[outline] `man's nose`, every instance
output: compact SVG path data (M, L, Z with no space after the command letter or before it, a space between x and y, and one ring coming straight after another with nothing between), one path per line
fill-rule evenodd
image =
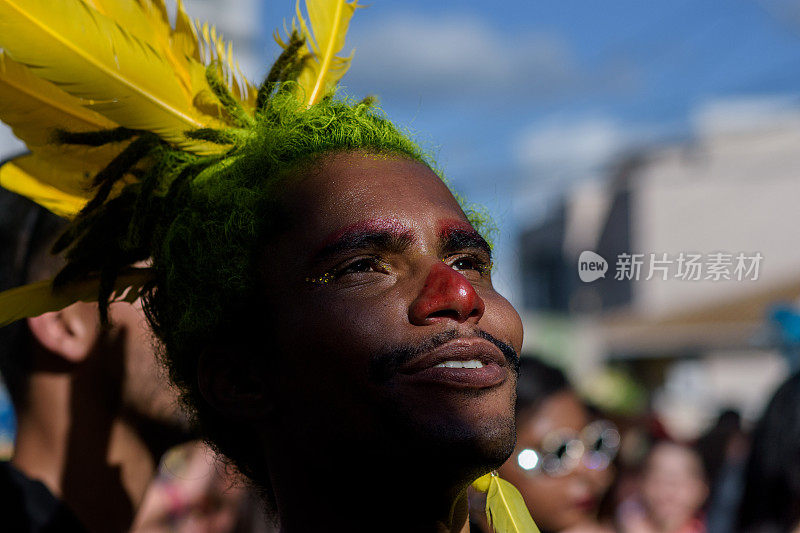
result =
M442 320L454 320L461 323L473 318L476 323L482 316L486 307L483 300L479 297L472 285L463 275L444 263L438 262L432 266L421 291L410 307L409 312L410 322L415 325L430 325Z

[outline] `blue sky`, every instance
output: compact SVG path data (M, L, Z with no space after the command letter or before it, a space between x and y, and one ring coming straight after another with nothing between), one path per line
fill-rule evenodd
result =
M615 155L628 149L691 138L703 113L713 109L717 114L756 113L761 106L775 111L775 103L794 105L800 95L800 2L784 0L684 0L664 1L618 0L598 2L584 0L479 2L474 0L394 1L376 0L355 15L347 45L357 48L353 65L343 84L352 95L377 94L389 116L419 133L421 139L433 145L454 186L470 198L489 207L504 231L498 242L498 284L515 300L517 283L515 241L520 230L534 223L571 183L598 176ZM289 14L282 12L281 1L264 4L265 25L270 27Z

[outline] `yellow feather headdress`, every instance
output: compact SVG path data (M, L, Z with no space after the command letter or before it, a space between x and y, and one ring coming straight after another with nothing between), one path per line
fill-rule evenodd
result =
M187 132L236 126L253 118L258 89L245 78L233 58L232 45L226 44L212 25L193 23L179 0L174 25L170 24L164 0L0 0L0 117L27 146L30 153L0 167L0 186L33 200L62 217L73 219L94 195L93 178L131 146L130 140L95 147L53 143L59 132L82 133L119 129L152 132L161 140L186 151L201 154L225 151L225 147L187 136ZM295 85L298 96L309 106L333 89L349 66L350 58L337 56L343 47L348 24L358 3L344 0L306 0L307 22L297 1L293 34L304 60ZM25 317L59 309L88 295L86 284L62 288L56 296L47 283L38 283L0 295L0 326ZM209 68L224 84L246 116L228 115L209 77ZM137 292L148 278L144 268L138 276L122 276L115 287L118 294ZM135 178L131 176L117 183L107 197L112 197ZM284 42L276 33L276 40L286 49L292 44ZM22 301L29 302L23 309L15 305Z

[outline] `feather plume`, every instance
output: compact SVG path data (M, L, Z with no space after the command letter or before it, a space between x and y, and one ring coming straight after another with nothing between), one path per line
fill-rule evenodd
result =
M192 58L198 62L202 61L200 51L198 35L195 27L184 8L181 0L177 0L177 7L175 27L170 38L176 51L180 51L188 57Z
M150 45L171 64L187 95L191 98L190 65L189 60L193 55L185 40L177 43L173 36L173 31L170 25L166 7L163 0L132 0L125 2L117 0L83 0L90 6L110 19L119 22L124 21L125 29L141 41ZM186 15L180 2L178 8L178 16ZM194 40L196 46L196 34Z
M90 196L88 175L97 173L125 148L127 143L112 144L100 147L66 146L53 146L54 133L59 130L75 132L94 131L117 128L116 124L98 113L84 107L81 100L66 93L51 83L36 76L29 68L14 61L0 52L0 120L11 126L15 135L24 142L37 157L64 171L60 174L53 171L44 173L49 178L43 183L74 195L85 197Z
M0 119L12 128L16 136L27 144L30 148L51 143L53 131L59 129L67 131L94 131L114 128L118 125L100 114L85 108L81 100L66 93L51 83L38 77L28 68L12 60L5 54L0 51Z
M24 156L0 166L0 186L28 198L49 210L55 214L64 218L72 218L81 210L88 199L73 195L47 184L41 178L41 173L48 172L48 169L38 169L38 165L34 159L29 156ZM56 172L54 169L50 169L50 173ZM35 175L39 172L39 176Z
M38 76L55 84L73 96L84 99L88 107L123 127L152 131L167 140L187 149L209 150L205 144L199 149L196 142L187 140L183 132L199 128L225 126L222 122L193 107L193 97L185 89L186 79L176 74L176 67L149 42L139 38L133 31L145 32L146 24L135 24L129 32L126 20L115 21L80 0L0 0L0 45L14 61L36 68ZM102 2L98 4L116 5L122 2ZM121 16L118 10L113 16Z
M322 1L318 0L305 0L306 8L308 12L308 23L303 16L300 6L300 0L297 0L296 10L301 36L306 40L300 54L308 57L297 79L297 83L302 90L305 103L309 107L317 102L331 90L346 72L349 67L352 55L345 57L336 56L344 46L349 23L356 8L360 7L355 0L349 2L345 0ZM289 42L285 42L276 35L276 42L286 50ZM293 29L297 29L297 22L293 22Z
M539 533L539 530L532 519L522 496L512 484L500 478L496 472L490 472L472 483L476 490L487 493L486 513L490 524L496 533Z
M52 279L19 287L0 293L0 328L17 320L59 310L80 301L85 302L96 302L99 289L99 280L94 279L85 281L74 283L54 292L52 286ZM149 269L131 268L119 275L110 302L124 302L133 303L138 299L144 286L149 280L151 276Z
M193 99L202 91L210 91L205 76L205 67L214 63L219 72L221 79L225 80L234 96L248 109L253 109L256 88L242 74L238 64L233 58L232 45L223 41L221 35L217 36L215 31L199 36L187 14L181 1L177 1L177 8L175 29L171 28L164 0L134 0L127 2L116 0L84 0L101 13L116 21L125 21L125 29L144 42L149 44L173 66L178 77L188 96Z
M201 25L201 31L199 41L200 53L204 63L210 65L215 65L220 78L226 83L234 96L245 108L251 111L255 108L255 100L258 89L245 78L237 61L234 60L232 44L225 42L221 34L217 34L216 27L206 24Z
M57 156L61 155L55 148L47 147L32 154L20 156L0 167L0 186L30 199L36 202L60 216L71 218L96 194L89 187L95 174L86 171L86 165L80 165L79 161L74 161L66 158L52 159L47 155L52 152ZM111 190L109 196L113 197L127 184L131 183L135 178L128 174Z

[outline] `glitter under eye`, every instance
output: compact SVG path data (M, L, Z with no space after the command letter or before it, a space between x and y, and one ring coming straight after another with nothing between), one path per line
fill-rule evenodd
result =
M316 278L308 277L304 281L317 285L324 285L329 283L334 280L335 277L333 273L328 272Z

